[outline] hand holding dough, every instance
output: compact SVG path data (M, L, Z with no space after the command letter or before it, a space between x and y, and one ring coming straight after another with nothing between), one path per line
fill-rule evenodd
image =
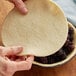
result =
M34 60L34 56L28 56L26 59L26 61L24 56L19 57L15 57L24 50L23 49L23 48L18 46L12 47L4 47L0 46L0 76L11 76L17 71L25 70L29 70L31 68L33 60Z

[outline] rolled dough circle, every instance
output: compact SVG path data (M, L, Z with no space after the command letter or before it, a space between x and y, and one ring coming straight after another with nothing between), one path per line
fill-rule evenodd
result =
M66 19L62 11L58 5L52 1L48 0L27 0L25 3L29 11L27 15L22 15L15 9L10 12L6 18L3 25L2 32L2 40L4 45L7 46L15 46L20 45L24 47L24 49L22 53L20 54L22 55L26 55L31 54L37 56L47 56L52 54L56 52L62 47L65 42L67 38L68 30L68 26L67 26L68 24Z

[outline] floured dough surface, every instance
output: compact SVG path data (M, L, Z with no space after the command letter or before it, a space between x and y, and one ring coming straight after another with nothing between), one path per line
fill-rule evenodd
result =
M50 55L58 51L63 45L64 44L67 37L68 29L66 18L65 19L64 15L58 6L54 3L48 0L27 0L26 3L25 3L29 11L27 15L24 16L22 15L15 9L11 12L9 14L5 20L3 25L2 34L2 39L5 46L11 46L20 45L24 47L24 49L22 53L20 54L22 55L26 55L31 54L37 56L45 56Z

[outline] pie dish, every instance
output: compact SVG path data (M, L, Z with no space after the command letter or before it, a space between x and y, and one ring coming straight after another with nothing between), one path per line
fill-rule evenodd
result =
M60 54L61 57L59 58L63 58L62 60L55 62L49 63L49 64L37 62L38 61L34 61L33 64L44 67L53 67L61 65L67 62L73 58L76 54L76 29L69 21L68 24L68 28L70 28L71 27L73 31L73 36L72 34L73 38L73 41L72 39L73 45L74 45L72 49L70 47L68 51L67 46L66 49L65 47L66 51L64 49L65 53L65 54L61 54L63 55L61 56ZM56 59L59 60L58 57L58 55ZM51 62L51 57L49 59ZM46 57L44 60L46 61ZM66 46L65 43L64 46ZM66 54L66 58L65 55ZM64 56L64 58L62 57ZM64 48L64 47L63 46L63 48ZM72 51L69 51L70 50ZM67 54L67 52L68 52L68 53Z

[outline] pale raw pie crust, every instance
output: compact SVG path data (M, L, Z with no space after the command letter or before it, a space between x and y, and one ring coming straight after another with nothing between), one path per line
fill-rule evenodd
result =
M57 4L52 1L48 0L27 0L25 4L29 11L27 15L22 15L15 9L9 13L4 22L2 32L2 40L4 45L7 46L15 46L20 45L24 47L24 49L22 53L20 54L22 55L26 55L31 54L37 56L47 56L52 54L56 52L62 47L65 42L67 38L68 30L68 26L67 26L68 24L66 19L61 9L59 8Z

